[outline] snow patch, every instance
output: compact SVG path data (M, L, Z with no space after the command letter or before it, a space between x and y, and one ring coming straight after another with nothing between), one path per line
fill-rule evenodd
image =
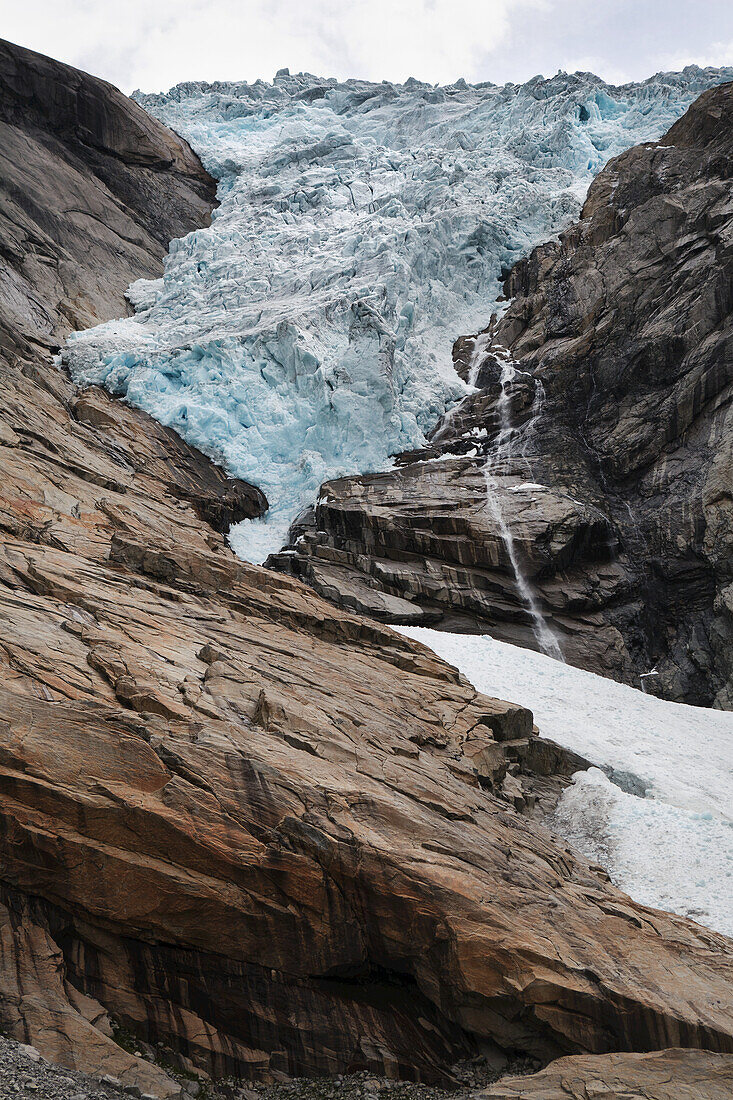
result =
M399 627L399 632L423 643L461 670L480 692L530 707L541 733L600 766L576 775L572 786L565 791L551 823L557 831L590 858L603 864L617 884L642 903L687 915L724 934L733 936L733 713L666 702L641 691L485 636L458 635L418 627Z

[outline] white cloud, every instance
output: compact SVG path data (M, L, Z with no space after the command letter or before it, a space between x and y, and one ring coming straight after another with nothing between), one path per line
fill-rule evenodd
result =
M277 68L304 69L324 75L403 80L411 75L433 82L450 82L463 75L467 80L524 80L538 71L550 75L559 69L589 69L613 82L643 78L660 69L680 68L691 61L713 64L733 63L733 7L728 0L698 0L694 10L687 0L607 0L601 5L588 5L587 0L127 0L123 5L117 0L0 0L0 35L105 77L128 92L137 86L152 92L187 79L271 79Z
M480 59L499 46L506 37L513 13L545 5L546 0L348 0L313 0L310 4L294 0L130 0L122 6L97 0L34 0L24 7L15 0L0 0L3 36L108 78L129 92L135 86L158 91L182 79L270 79L278 68L304 69L328 75L401 80L411 75L431 81L449 82L458 78L480 79Z
M659 58L660 64L656 67L669 71L678 71L693 63L703 67L709 66L716 67L733 66L733 40L726 42L715 42L701 52L694 55L685 52L673 53L666 53Z

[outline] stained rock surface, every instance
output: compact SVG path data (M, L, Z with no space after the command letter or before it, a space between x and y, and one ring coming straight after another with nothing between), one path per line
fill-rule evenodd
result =
M547 1059L563 1053L686 1047L733 1052L733 942L685 920L637 906L531 816L583 762L536 735L529 710L477 694L457 672L420 645L326 603L298 581L236 561L219 530L235 515L256 514L263 501L141 414L95 391L78 394L19 324L3 337L0 415L0 1028L71 1069L111 1074L127 1087L163 1097L179 1095L180 1083L135 1044L163 1044L184 1072L219 1075L322 1074L361 1070L450 1084L450 1065L484 1047ZM155 201L189 217L164 173ZM93 251L73 268L78 285L95 284ZM118 255L108 285L131 278L126 255ZM64 317L52 295L44 306L61 329ZM57 80L75 83L79 75L62 68ZM74 155L79 138L64 138Z
M480 338L459 339L453 351L456 368L464 378L472 365L478 389L438 427L427 450L400 456L393 471L326 483L316 507L295 525L289 550L269 562L306 580L324 596L387 622L434 624L447 629L488 630L504 640L537 647L535 624L519 587L499 515L510 532L519 566L568 661L638 685L643 674L646 688L680 701L727 707L733 706L733 401L731 294L733 214L729 181L733 151L733 84L704 93L659 143L639 145L611 161L592 184L579 223L514 267L505 284L511 303L501 321ZM501 387L506 348L515 364L514 377ZM512 430L499 450L497 441L507 422Z

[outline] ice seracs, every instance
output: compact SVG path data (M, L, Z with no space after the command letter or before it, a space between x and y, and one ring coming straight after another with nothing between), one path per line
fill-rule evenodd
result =
M163 280L135 283L128 293L136 315L74 336L64 356L77 382L101 383L145 410L266 493L271 506L265 521L248 522L233 534L233 545L244 557L258 561L281 545L289 523L327 477L386 468L392 453L421 445L425 433L466 390L451 368L450 348L457 335L484 330L496 302L501 270L574 219L590 180L607 159L636 142L657 138L704 88L733 76L733 71L691 69L614 89L588 73L535 79L524 84L435 87L412 80L403 85L328 80L280 72L272 84L183 84L164 95L137 97L146 108L188 139L219 182L220 206L210 227L171 243Z

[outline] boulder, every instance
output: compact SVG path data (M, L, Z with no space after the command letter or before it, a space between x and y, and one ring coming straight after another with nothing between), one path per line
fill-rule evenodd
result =
M593 1057L571 1057L559 1059L544 1071L528 1077L506 1078L476 1096L483 1100L684 1100L727 1100L733 1092L733 1058L702 1051L671 1049L651 1054L615 1054Z

